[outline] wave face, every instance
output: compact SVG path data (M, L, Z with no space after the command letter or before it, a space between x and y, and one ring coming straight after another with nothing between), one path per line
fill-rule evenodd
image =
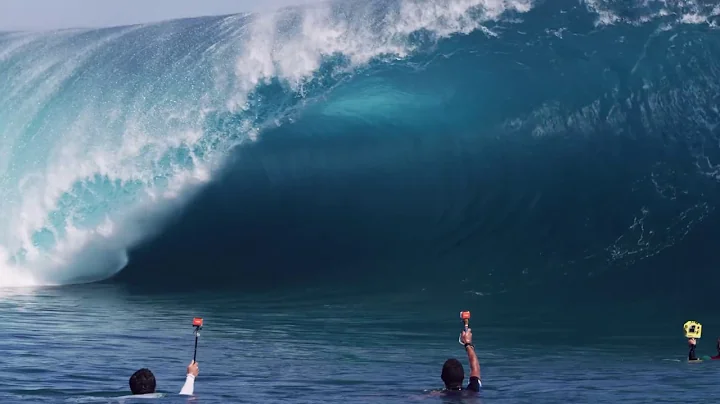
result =
M385 286L402 283L469 282L476 293L498 293L519 284L536 284L630 268L672 250L714 213L720 176L720 31L720 7L694 0L637 2L494 0L420 0L328 3L280 10L269 14L222 16L95 30L0 34L0 212L0 286L64 284L114 279L123 282L166 282L169 278L213 284L233 282L256 285L335 279Z

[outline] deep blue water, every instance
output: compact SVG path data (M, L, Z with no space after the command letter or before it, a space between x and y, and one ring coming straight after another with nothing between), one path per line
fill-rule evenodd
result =
M509 2L440 0L327 3L264 14L210 17L92 30L0 34L0 259L1 315L8 336L0 346L8 360L0 393L8 401L102 401L127 393L127 377L142 365L154 369L165 392L180 390L192 343L191 317L205 316L197 391L201 402L378 402L437 401L424 393L439 386L439 367L448 356L463 355L457 340L459 310L473 311L487 402L666 402L715 400L715 363L688 366L681 325L692 318L705 324L700 353L711 355L720 324L717 293L720 114L719 104L720 6L699 0Z
M141 294L130 292L117 285L95 285L44 290L3 296L2 308L5 337L0 343L5 363L0 375L5 382L0 392L4 402L144 402L117 398L129 393L127 381L132 372L145 365L155 373L162 402L374 402L454 402L429 395L429 390L441 388L440 371L444 359L455 356L467 363L457 339L459 324L456 312L438 305L420 305L405 296L379 294L353 297L326 294L320 297L311 292L242 294L220 293ZM681 327L660 313L635 316L617 306L606 308L605 316L592 312L596 327L573 321L560 310L539 304L522 308L497 305L478 299L461 307L473 309L471 322L480 360L484 387L481 395L463 402L557 403L562 402L676 402L688 399L707 403L718 399L716 384L718 363L688 364L684 362L684 341L672 331ZM184 380L184 370L193 353L192 316L204 316L205 324L197 346L200 369L193 401L176 395ZM720 328L720 317L703 316L706 341L701 340L698 353L713 354L713 332Z

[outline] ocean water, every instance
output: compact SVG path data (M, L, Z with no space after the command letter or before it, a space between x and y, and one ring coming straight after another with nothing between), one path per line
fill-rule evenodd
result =
M1 345L6 361L0 393L4 401L107 402L127 393L127 377L143 365L156 371L162 392L179 391L192 347L191 317L204 316L207 326L201 337L198 402L375 402L442 401L426 392L440 386L439 370L446 357L464 355L457 341L459 310L472 311L485 388L478 400L518 402L715 402L716 364L687 365L682 323L693 318L705 326L698 353L712 355L720 326L717 304L720 178L720 6L705 0L580 1L484 0L331 1L265 13L195 18L124 27L0 33L0 310L6 336Z
M181 293L147 294L131 292L119 285L93 285L41 290L2 296L4 335L1 345L5 364L0 375L5 382L0 392L4 402L49 402L94 403L143 402L147 399L129 399L128 377L140 367L149 367L156 375L161 402L287 402L310 403L320 402L531 403L588 402L715 402L720 394L716 391L718 363L687 364L683 339L664 328L677 330L676 314L650 314L643 317L623 316L628 307L603 309L612 319L574 309L575 314L542 303L525 309L464 298L428 300L406 295L355 295L301 291L278 293ZM479 396L452 400L431 395L429 390L441 388L440 371L445 358L458 357L467 365L462 346L457 341L460 325L457 313L447 309L449 300L473 311L472 322L484 386ZM206 323L199 338L197 357L200 367L193 398L176 395L184 381L184 370L193 354L192 316L201 315ZM713 354L712 332L720 327L720 317L704 317L706 341L701 340L698 353ZM593 326L570 320L574 317L598 322ZM636 307L633 315L644 311Z

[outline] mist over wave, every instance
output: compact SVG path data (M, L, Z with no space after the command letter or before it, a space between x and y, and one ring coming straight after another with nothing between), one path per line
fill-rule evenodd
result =
M499 293L520 283L529 284L629 268L674 246L712 213L718 194L718 8L699 2L556 2L447 0L320 4L266 14L190 19L150 25L39 34L0 34L0 107L0 209L1 286L98 281L119 273L116 281L268 285L333 279L378 284L460 282L476 293ZM183 216L164 222L180 211Z

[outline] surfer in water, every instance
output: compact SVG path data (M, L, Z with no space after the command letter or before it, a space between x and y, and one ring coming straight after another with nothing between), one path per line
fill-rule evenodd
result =
M464 373L464 368L460 361L454 358L447 359L442 368L441 378L445 385L444 393L459 391L466 391L479 392L481 387L480 374L480 367L479 363L472 340L472 332L468 327L467 331L462 331L460 340L464 345L468 357L470 368L469 384L463 389Z
M135 372L129 379L129 385L133 396L152 397L159 397L163 395L156 392L156 380L153 373L146 367ZM197 362L191 361L187 368L186 379L185 383L179 393L181 395L192 395L194 391L194 383L195 379L199 373L199 368Z

